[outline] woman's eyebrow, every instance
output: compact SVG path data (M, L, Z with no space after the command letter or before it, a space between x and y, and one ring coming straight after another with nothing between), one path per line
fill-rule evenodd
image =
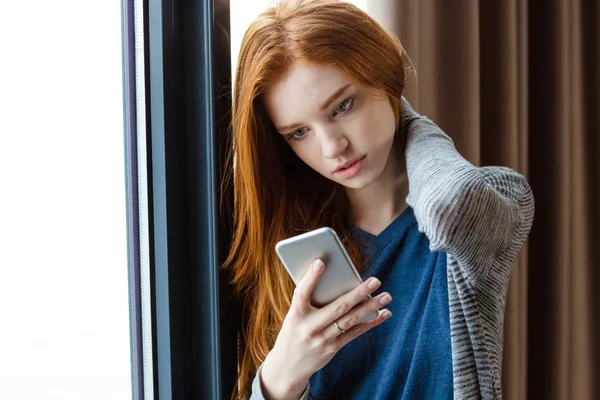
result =
M319 109L319 111L323 112L324 111L336 100L343 95L346 90L352 85L349 83L340 88L329 97L323 104Z
M351 85L351 83L348 83L337 90L330 96L327 99L319 109L319 111L323 112L336 100L343 95L346 91ZM288 125L276 127L276 130L280 132L287 131L291 130L302 125L298 123Z

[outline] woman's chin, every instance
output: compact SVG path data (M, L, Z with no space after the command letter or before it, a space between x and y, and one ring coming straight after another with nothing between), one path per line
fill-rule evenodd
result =
M373 179L367 176L358 176L352 179L337 180L337 183L348 189L355 190L359 190L369 186L373 183Z

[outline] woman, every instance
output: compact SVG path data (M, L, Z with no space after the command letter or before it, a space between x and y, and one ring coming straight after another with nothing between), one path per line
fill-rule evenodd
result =
M234 285L244 304L244 328L240 339L239 398L267 399L334 398L404 399L501 398L501 367L503 318L510 269L529 232L533 217L533 196L524 177L505 167L476 168L458 154L450 138L428 119L417 114L402 97L406 76L402 45L363 12L348 3L331 0L281 2L257 17L243 39L236 80L233 121L235 169L235 234L227 265L232 270ZM278 240L327 225L337 231L366 282L322 309L309 304L310 293L327 266L318 259L296 288L273 251ZM378 309L378 318L361 324L360 319ZM373 294L373 299L356 306L368 294Z

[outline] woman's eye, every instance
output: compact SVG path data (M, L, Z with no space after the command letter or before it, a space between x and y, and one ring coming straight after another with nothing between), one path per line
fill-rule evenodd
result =
M349 98L351 99L348 99L343 102L334 109L334 112L337 114L347 112L351 108L353 103L353 99Z
M288 135L287 140L293 139L300 140L306 133L306 128L301 128L294 131Z

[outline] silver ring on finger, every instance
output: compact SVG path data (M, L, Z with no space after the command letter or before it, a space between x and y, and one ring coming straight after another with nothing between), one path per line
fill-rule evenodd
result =
M346 332L346 331L341 328L340 327L337 322L334 322L335 327L336 327L340 334L342 334Z

